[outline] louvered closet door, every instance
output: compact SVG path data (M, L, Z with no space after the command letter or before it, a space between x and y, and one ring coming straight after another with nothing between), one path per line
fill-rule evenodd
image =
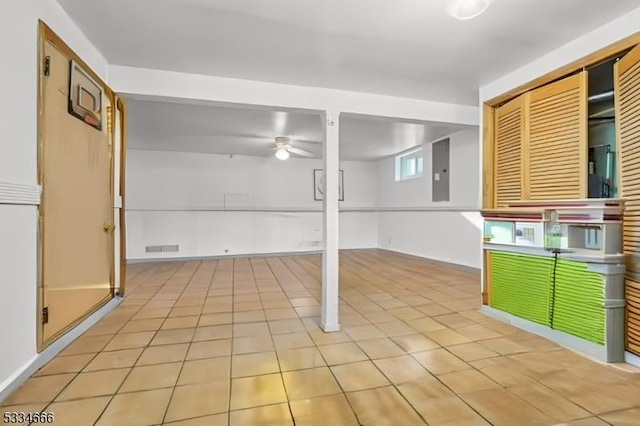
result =
M630 256L626 266L630 276L640 276L640 47L636 47L615 65L615 99L616 107L618 147L620 170L620 183L621 195L625 200L624 231L624 251ZM626 284L627 310L627 346L630 351L640 354L640 285L637 280L627 279Z
M534 90L530 93L528 123L529 172L528 176L529 196L530 200L545 200L578 199L587 197L587 167L588 157L587 122L588 116L587 73L586 71Z
M495 203L496 208L503 207L511 202L523 199L523 148L523 141L525 137L525 128L524 95L496 109L495 138Z

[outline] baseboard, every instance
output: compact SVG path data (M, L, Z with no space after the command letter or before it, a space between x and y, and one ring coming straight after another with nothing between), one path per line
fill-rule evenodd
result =
M135 258L126 260L127 264L134 264L156 262L175 262L186 261L209 260L213 260L235 258L258 257L269 257L292 256L299 255L322 254L322 250L307 250L305 251L284 252L262 253L230 254L225 255L203 256L173 257L166 257L160 258L156 257L144 258Z
M36 355L30 360L19 370L0 384L0 404L12 393L20 387L24 382L56 356L70 344L98 322L119 305L123 299L119 297L116 297L110 301L74 328L65 334L41 352Z
M482 306L480 312L531 333L538 335L554 342L559 345L575 351L587 357L595 360L599 362L606 363L607 353L605 346L594 343L561 331L555 330L545 326L487 306Z
M629 352L625 352L625 362L634 366L639 367L640 367L640 357L636 355Z
M464 263L458 263L450 259L446 259L433 257L429 257L415 253L392 249L388 248L378 247L377 250L394 253L400 254L421 259L433 261L439 263L450 266L452 266L469 270L469 272L477 273L481 273L481 268Z

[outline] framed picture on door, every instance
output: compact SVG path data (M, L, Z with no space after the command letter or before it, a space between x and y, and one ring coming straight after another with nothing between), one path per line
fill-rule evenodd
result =
M75 61L71 60L70 65L68 112L82 121L98 130L102 130L102 103L103 91L100 87Z
M314 169L314 201L324 201L324 176L323 169ZM339 177L338 184L339 196L338 201L344 201L344 174L343 170L339 170Z

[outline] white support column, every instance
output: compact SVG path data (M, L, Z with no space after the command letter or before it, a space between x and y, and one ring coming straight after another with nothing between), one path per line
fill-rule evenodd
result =
M326 332L340 331L340 327L338 318L339 312L339 208L338 200L339 196L339 110L325 112L325 139L323 147L324 159L324 178L323 227L324 245L323 258L321 322L320 326Z

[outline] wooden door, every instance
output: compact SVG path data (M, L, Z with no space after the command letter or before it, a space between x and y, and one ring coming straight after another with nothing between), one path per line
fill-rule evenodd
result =
M528 160L528 180L529 200L546 200L579 199L587 197L588 179L587 171L588 153L588 140L587 136L588 120L588 88L587 71L580 73L534 90L530 93L528 105L528 152L524 153Z
M626 282L627 316L627 349L640 355L640 211L640 46L630 51L627 55L615 64L614 69L616 120L620 174L620 184L621 196L625 201L625 209L623 231L624 252L628 255L627 267L628 275Z
M92 84L88 74L80 74L78 86L70 79L74 62L50 41L44 41L45 63L41 80L41 94L40 179L43 190L40 213L41 277L41 301L42 315L41 344L46 345L113 297L112 284L113 247L112 234L112 148L108 117L109 99L100 88L98 99L82 89ZM70 113L70 92L94 101L95 107L91 117L88 112L83 121ZM101 130L94 127L101 120Z
M524 163L523 147L526 137L524 99L524 95L498 108L495 114L495 164L494 207L504 207L511 202L526 199L523 197Z

